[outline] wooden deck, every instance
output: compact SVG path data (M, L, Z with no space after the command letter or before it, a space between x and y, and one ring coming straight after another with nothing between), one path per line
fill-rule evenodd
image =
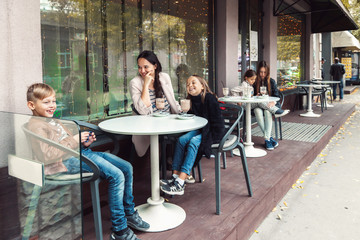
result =
M317 143L301 141L283 140L279 142L279 147L273 151L269 151L264 158L247 158L253 192L253 196L248 198L244 175L242 169L240 158L227 156L228 168L221 170L221 195L222 199L221 206L221 215L215 215L215 194L214 163L213 159L202 159L202 166L204 183L187 184L185 195L168 198L169 202L176 204L185 209L187 216L183 224L173 230L157 233L149 233L135 232L141 240L184 239L244 240L248 239L257 227L288 191L293 184L321 151L332 137L355 109L353 104L334 103L335 107L324 111L320 118L307 118L298 116L304 111L291 112L283 118L283 122L289 122L326 125L332 126ZM145 203L150 194L150 167L148 158L134 160L134 188L135 204ZM106 204L102 209L104 239L108 239L111 232L110 214ZM95 239L92 214L85 214L84 230L85 234L84 239ZM256 147L263 148L263 139L259 137L252 137ZM319 107L313 107L316 114L321 112ZM103 203L107 203L105 198L102 198Z

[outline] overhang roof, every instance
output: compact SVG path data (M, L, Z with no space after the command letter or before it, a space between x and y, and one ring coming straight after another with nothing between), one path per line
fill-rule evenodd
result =
M337 31L352 30L358 29L357 25L349 13L340 0L274 0L274 16L288 15L295 14L311 14L311 27L312 33L331 32Z
M344 48L344 50L351 50L353 51L360 50L360 45L359 40L356 39L350 32L346 31L342 31L340 32L333 32L331 33L332 45L333 48Z

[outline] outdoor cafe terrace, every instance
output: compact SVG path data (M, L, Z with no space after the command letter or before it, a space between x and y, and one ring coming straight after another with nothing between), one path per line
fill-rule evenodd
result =
M203 182L199 184L197 175L195 184L187 184L184 195L172 197L164 196L167 201L182 207L186 213L186 219L181 225L168 231L147 233L136 231L137 236L143 240L182 239L199 239L230 240L234 239L241 240L248 239L263 220L282 198L321 151L355 109L354 104L335 102L333 108L324 111L319 118L308 118L298 116L306 110L295 110L282 118L283 140L279 141L279 147L273 151L267 151L267 156L256 158L247 158L253 193L253 197L249 197L243 172L240 157L227 155L227 169L221 169L221 215L215 215L215 182L214 159L202 159ZM134 195L136 205L144 203L151 194L150 165L149 154L142 158L134 158L132 162L134 167ZM108 239L111 232L110 214L107 205L106 181L102 181L100 185L104 239ZM89 201L88 207L85 206L84 239L96 239L94 231L93 218ZM252 128L253 141L258 148L263 148L263 140L260 136L256 123ZM126 159L130 158L130 146L125 146L120 156ZM314 112L321 113L320 107L313 106ZM85 187L85 196L90 195L90 191Z

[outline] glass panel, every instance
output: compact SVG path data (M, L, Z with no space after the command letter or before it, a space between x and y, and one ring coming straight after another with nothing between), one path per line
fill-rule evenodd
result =
M301 66L301 48L302 38L303 20L299 17L292 16L288 15L289 16L280 16L278 17L277 56L277 84L281 90L292 88L295 83L300 80Z
M62 162L74 156L74 164L81 165L78 156L80 151L79 147L67 151L59 148L59 141L71 134L79 134L78 127L74 122L42 118L10 113L0 112L1 125L0 130L6 137L1 139L0 150L0 186L0 217L7 220L6 224L0 224L0 231L3 239L25 239L52 239L55 233L60 239L80 239L82 235L81 190L80 174L65 174L66 169ZM68 131L57 133L55 129L60 126ZM54 131L52 135L48 133Z
M171 0L153 1L149 0L137 1L131 0L117 1L95 0L83 1L41 0L42 41L44 65L43 70L44 81L52 86L57 91L57 98L61 101L59 110L56 114L61 117L90 120L107 117L116 114L131 114L131 99L128 88L129 81L138 74L136 58L142 50L153 50L158 56L164 71L170 75L176 95L185 95L185 82L191 73L203 76L207 79L210 65L209 60L209 36L211 31L209 27L210 15L209 7L212 3L207 0L200 0L183 1Z

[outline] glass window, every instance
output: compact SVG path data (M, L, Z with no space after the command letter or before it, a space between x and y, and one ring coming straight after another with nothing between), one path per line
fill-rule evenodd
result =
M147 0L137 1L131 0L115 1L91 0L87 1L67 0L41 0L41 18L43 61L43 81L51 86L57 91L58 107L57 116L88 120L92 120L118 114L126 114L131 113L131 99L128 87L130 80L138 74L136 58L142 50L153 50L157 55L163 67L163 71L170 75L176 96L185 96L185 82L189 75L197 74L212 82L213 60L209 58L212 46L211 11L212 1L206 0L193 0L185 1L169 0L155 1Z
M300 80L301 76L301 53L303 32L302 31L304 22L302 18L303 17L291 15L278 16L277 50L277 83L280 89L292 88L290 86Z

